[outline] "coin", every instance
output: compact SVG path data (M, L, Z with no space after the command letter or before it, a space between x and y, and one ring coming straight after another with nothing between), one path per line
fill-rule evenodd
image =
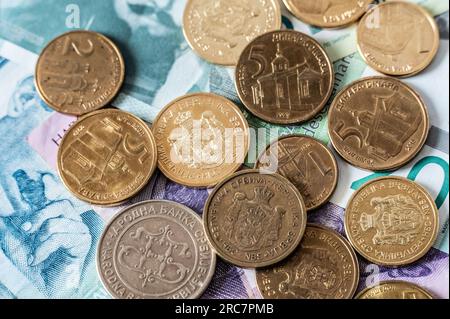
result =
M158 149L158 166L165 176L178 183L193 187L202 187L213 186L234 172L242 165L249 147L249 129L248 124L242 113L236 105L224 97L208 93L196 93L183 96L169 103L158 115L154 121L152 129L155 137Z
M432 295L424 289L415 284L403 281L384 281L373 287L369 287L360 292L354 299L433 299Z
M109 104L117 94L124 80L125 70L124 61L119 50L113 42L101 34L90 31L78 30L62 34L50 42L42 51L37 62L35 73L35 79L37 90L41 98L51 107L59 112L77 115L81 115L101 108Z
M349 163L360 168L375 171L394 170L404 165L416 156L423 146L427 138L429 129L429 118L426 106L421 98L414 90L404 83L396 79L387 77L368 77L353 82L341 91L335 98L331 105L328 116L328 126L330 138L335 149Z
M246 108L256 116L268 122L276 124L293 124L309 120L322 110L332 93L334 77L332 63L324 50L317 41L301 32L284 30L270 32L256 38L244 49L237 64L235 76L236 88L239 96Z
M259 35L269 31L276 30L281 28L281 9L278 0L188 0L184 11L183 20L183 29L186 40L195 52L204 59L212 63L231 66L236 64L243 49L252 39Z
M103 206L111 206L118 205L139 192L148 182L156 167L157 161L156 145L151 131L145 122L131 114L115 109L105 109L89 113L81 118L67 131L60 144L57 160L59 174L64 184L76 197L93 204Z
M256 279L259 290L264 298L277 299L347 299L352 298L358 286L359 274L359 268L357 258L350 244L336 232L323 226L308 224L300 244L290 257L271 268L256 270Z
M160 298L193 299L201 296L211 280L215 269L216 259L214 251L209 246L204 230L201 218L194 212L185 206L174 202L159 200L153 200L139 203L126 208L117 214L106 227L99 242L97 252L97 268L101 279L105 287L113 297L127 299L153 299Z
M365 184L353 194L347 205L344 221L346 234L349 240L358 253L368 260L378 265L397 266L409 264L417 260L426 254L432 246L437 236L439 221L438 211L434 201L425 189L416 183L401 177L388 176L375 179Z
M437 53L439 44L439 30L432 16L418 5L412 3L400 1L390 1L378 5L367 12L360 21L357 30L357 38L358 48L365 61L369 66L378 71L389 75L400 76L410 76L416 74L421 71L429 65Z
M310 137L299 135L287 135L280 138L269 145L264 152L261 153L255 164L255 168L261 169L263 171L271 171L282 175L295 185L300 192L304 200L307 210L312 210L317 208L326 203L333 193L336 187L338 179L338 167L333 153L324 145L318 141Z
M331 1L291 0L282 0L290 12L299 19L308 24L324 28L330 28L341 27L352 23L359 19L366 11L369 5L374 0L349 0Z
M302 237L306 226L306 208L300 193L287 179L277 174L260 174L258 170L245 170L236 173L222 181L211 193L205 205L203 216L207 237L219 256L229 263L242 267L253 268L268 266L285 258L296 248Z

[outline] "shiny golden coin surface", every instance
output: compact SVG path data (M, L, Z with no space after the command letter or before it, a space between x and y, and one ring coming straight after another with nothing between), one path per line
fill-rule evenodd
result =
M429 130L429 117L426 106L421 98L414 90L404 83L396 79L388 77L368 77L353 82L341 91L332 102L328 115L328 126L330 138L335 149L349 163L360 168L375 171L394 170L404 165L414 158L422 148L427 138Z
M306 225L306 208L300 193L293 184L279 174L260 174L258 170L246 170L235 173L214 188L205 205L203 216L207 237L219 256L229 263L242 267L255 268L269 266L287 257L298 245L303 235Z
M409 264L417 260L426 254L432 246L437 236L439 221L438 210L433 199L425 189L416 183L401 177L388 176L375 179L365 184L353 194L347 205L344 221L345 229L348 239L359 254L371 262L379 265L396 266Z
M185 9L183 19L183 29L185 37L187 41L195 52L204 59L212 63L216 64L232 66L236 65L240 55L245 46L254 38L264 33L281 28L281 10L278 0L188 0Z
M85 201L96 205L105 206L118 205L136 194L147 184L156 167L157 161L156 144L151 131L147 124L133 115L116 109L104 109L87 114L71 126L62 140L59 148L57 161L59 174L66 187L77 197Z
M214 186L226 177L233 173L242 165L249 147L249 129L248 124L242 113L234 103L223 97L208 93L196 93L180 97L167 105L158 115L153 124L152 128L158 148L158 166L165 176L178 183L193 187L203 187Z
M49 43L40 54L35 71L35 78L37 90L42 99L51 107L59 112L77 115L81 115L101 108L109 104L118 93L124 80L125 70L124 60L119 50L113 42L101 34L90 31L78 30L60 35Z
M323 226L308 224L301 242L297 249L285 260L271 268L260 269L256 270L256 279L259 290L264 298L277 299L348 299L352 298L357 288L359 279L359 269L356 255L348 242L336 232Z
M282 0L290 12L299 19L308 24L324 28L330 28L341 27L352 23L359 19L366 11L369 5L374 0L344 0L332 1L322 0L318 1L312 0Z
M317 41L305 34L295 31L284 30L270 32L256 38L245 48L240 57L235 72L236 89L241 100L248 110L256 116L268 122L276 124L293 124L309 120L322 110L331 95L334 81L334 73L331 61L324 50Z
M263 172L275 172L285 177L295 185L300 192L305 202L307 210L312 210L317 208L327 202L335 190L338 180L338 168L336 160L332 152L324 145L320 142L310 137L299 135L290 135L281 137L269 145L265 151L261 153L255 164L255 168L259 169Z
M192 299L200 297L208 286L214 273L216 262L216 256L208 243L201 218L189 208L174 202L159 200L153 200L135 204L117 213L107 226L99 242L97 253L97 267L99 275L105 287L113 297L124 299Z
M418 73L428 66L436 55L439 45L439 30L432 16L426 11L418 5L404 1L389 1L378 5L367 12L360 21L357 30L357 36L358 48L366 63L375 70L385 74L396 76L410 76Z
M429 292L415 284L403 281L384 281L373 287L369 287L360 292L354 299L433 299L433 296Z

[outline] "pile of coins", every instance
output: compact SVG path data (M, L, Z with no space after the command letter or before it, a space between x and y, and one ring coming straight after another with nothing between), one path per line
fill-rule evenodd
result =
M402 266L418 260L429 250L437 236L438 212L433 200L423 187L404 178L387 176L367 182L350 199L345 212L345 230L348 240L329 228L307 223L309 212L328 202L338 184L338 165L332 151L316 139L299 135L281 136L261 153L252 169L239 170L250 148L249 125L239 107L226 98L211 93L194 93L177 98L162 109L151 128L136 116L114 108L106 108L118 93L124 80L125 63L117 47L103 35L88 31L73 31L57 37L44 48L36 66L36 85L41 98L56 111L80 116L67 132L60 145L57 161L60 177L70 192L82 200L100 206L114 206L125 203L146 185L157 167L169 179L189 187L214 187L204 207L203 220L192 210L175 202L155 200L134 204L116 214L106 228L97 248L99 277L114 298L196 298L201 296L213 276L217 254L226 262L245 268L256 268L256 280L261 293L265 298L353 298L359 282L359 268L356 253L377 265ZM245 109L262 120L278 125L297 124L310 120L323 110L331 95L334 82L333 66L326 52L316 40L300 32L281 29L281 9L277 0L214 1L206 0L188 0L183 18L185 39L200 57L212 63L235 67L236 90ZM409 162L422 148L427 137L430 124L426 105L416 91L395 77L376 76L361 79L348 85L333 99L328 115L329 134L334 149L344 160L357 167L373 171L395 170ZM358 48L368 65L387 75L410 76L418 73L430 63L438 48L438 33L433 18L417 5L403 2L386 2L367 10L371 0L348 0L333 4L323 13L320 1L284 0L286 7L297 17L308 24L328 28L342 27L360 19L357 32ZM424 289L403 282L383 282L362 292L356 298L432 298ZM424 35L419 39L403 39L395 25L418 22ZM196 139L196 130L208 130L211 136ZM369 27L376 14L380 25ZM221 26L230 32L219 32L214 26Z

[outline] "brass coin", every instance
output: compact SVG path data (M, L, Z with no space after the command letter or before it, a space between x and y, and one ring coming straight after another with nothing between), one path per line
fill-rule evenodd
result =
M281 9L278 0L188 0L184 11L183 20L183 29L186 40L195 52L204 59L212 63L223 65L234 66L237 62L242 51L247 44L257 36L267 32L281 28Z
M334 73L331 61L319 43L305 34L295 31L282 30L270 32L256 38L243 50L236 68L235 79L238 95L248 110L256 116L268 122L278 124L293 124L309 120L322 110L332 93L334 78Z
M150 129L145 122L131 114L115 109L105 109L90 113L79 119L67 132L62 140L59 148L57 161L59 174L64 184L76 197L93 204L103 206L111 206L118 205L138 193L148 182L156 167L157 161L156 144Z
M306 208L300 193L287 179L277 174L260 174L258 170L245 170L236 173L217 185L209 197L205 205L203 216L207 237L219 256L229 263L242 267L253 268L268 266L278 262L288 256L298 245L303 235L306 225Z
M373 287L369 287L360 292L354 299L433 299L432 295L424 289L415 284L409 282L401 281L384 281Z
M359 268L357 258L350 244L340 235L336 232L323 226L308 224L301 243L289 258L269 269L256 270L256 280L259 289L264 298L277 299L348 299L352 298L357 288L359 279Z
M415 157L422 148L427 138L430 124L427 109L422 99L414 90L404 83L396 79L388 77L368 77L353 82L341 91L335 98L331 105L328 116L328 126L331 142L338 153L351 164L360 168L375 171L394 170L404 165Z
M410 76L418 73L428 66L436 55L439 45L439 30L432 16L418 5L412 3L401 1L389 1L378 5L367 12L365 16L360 20L357 30L357 38L358 48L365 61L369 66L378 71L389 75L400 76Z
M308 24L324 28L333 28L345 26L354 22L360 18L366 11L369 5L374 0L351 0L329 1L299 0L282 0L290 12L299 19Z
M304 199L307 210L312 210L317 208L327 202L333 193L337 185L338 179L338 168L337 163L333 154L327 147L320 142L310 137L299 135L287 135L280 138L269 145L260 155L255 164L255 169L275 172L285 177L296 186Z
M35 73L35 80L38 93L45 102L56 111L76 115L82 115L108 105L118 93L124 80L125 70L124 60L119 50L113 42L101 34L90 31L78 30L62 34L50 42L42 51L37 62Z
M178 203L160 200L153 200L135 204L126 208L117 214L106 227L99 242L97 252L97 269L104 286L113 297L127 299L155 299L160 298L193 299L201 296L209 284L214 273L216 262L216 256L208 243L201 218L194 212L188 208Z
M193 187L206 187L215 185L234 172L242 165L249 148L249 126L244 116L237 106L226 98L211 93L195 93L183 96L169 103L157 116L152 127L158 149L158 166L165 176L178 183Z
M345 230L349 240L358 253L368 260L378 265L397 266L409 264L417 260L426 254L432 246L437 236L439 221L438 209L428 192L418 184L401 177L388 176L375 179L365 184L357 191L353 195L349 201L346 210L344 220Z

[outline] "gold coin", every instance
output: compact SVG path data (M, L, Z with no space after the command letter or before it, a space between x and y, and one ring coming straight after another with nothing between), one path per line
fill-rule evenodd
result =
M337 185L338 179L338 168L337 163L333 154L327 147L320 142L310 137L299 135L287 135L280 138L269 145L260 155L255 164L255 169L275 172L285 177L297 187L304 199L307 210L312 210L317 208L326 203L333 193Z
M303 235L306 225L306 209L301 195L294 185L285 178L277 174L260 174L258 170L245 170L236 173L222 181L213 191L206 202L203 214L204 225L209 242L221 258L230 263L241 267L254 268L269 266L286 258L298 245Z
M378 5L367 12L365 16L360 20L357 30L357 38L358 48L361 54L368 65L379 72L396 76L410 76L416 74L421 71L429 65L437 53L439 45L439 31L436 23L431 15L418 5L412 3L400 1L389 1Z
M328 126L331 142L338 153L351 164L360 168L376 171L394 170L404 165L414 158L422 148L427 138L430 124L427 109L422 99L414 90L404 83L396 79L388 77L368 77L353 82L338 93L331 105L328 115Z
M131 114L115 109L105 109L90 113L79 119L67 132L61 142L58 152L58 170L64 184L76 197L93 204L103 206L112 206L120 204L140 191L148 182L156 167L157 161L156 144L150 129L145 122Z
M249 148L249 126L243 114L235 104L226 98L211 93L195 93L183 96L169 103L158 115L154 121L152 129L155 137L158 149L158 166L165 176L178 183L193 187L206 187L215 185L234 172L242 165Z
M183 29L186 40L195 52L204 59L212 63L231 66L236 65L243 48L254 38L264 33L281 28L281 9L278 0L188 0L184 11L183 20Z
M109 104L118 93L124 80L125 66L121 53L114 43L103 35L90 31L78 30L62 34L50 42L42 51L37 62L35 73L35 80L38 93L45 102L56 111L76 115L81 115L101 108Z
M282 0L290 12L299 19L308 24L324 28L332 28L345 26L354 22L360 18L366 11L369 5L374 0L349 0L331 1L321 0L317 1L313 0Z
M433 299L432 295L424 289L415 284L403 281L384 281L373 287L368 287L359 293L354 299Z
M256 279L259 290L264 298L277 299L348 299L352 298L357 288L359 279L359 269L357 257L349 243L343 237L333 230L319 225L308 224L302 240L297 248L289 257L273 267L256 271Z
M365 184L357 191L353 195L348 203L344 218L345 231L349 240L358 253L371 262L379 265L392 266L397 266L409 264L419 259L427 253L436 239L439 225L439 213L434 201L426 190L416 183L401 177L388 176L375 179Z

